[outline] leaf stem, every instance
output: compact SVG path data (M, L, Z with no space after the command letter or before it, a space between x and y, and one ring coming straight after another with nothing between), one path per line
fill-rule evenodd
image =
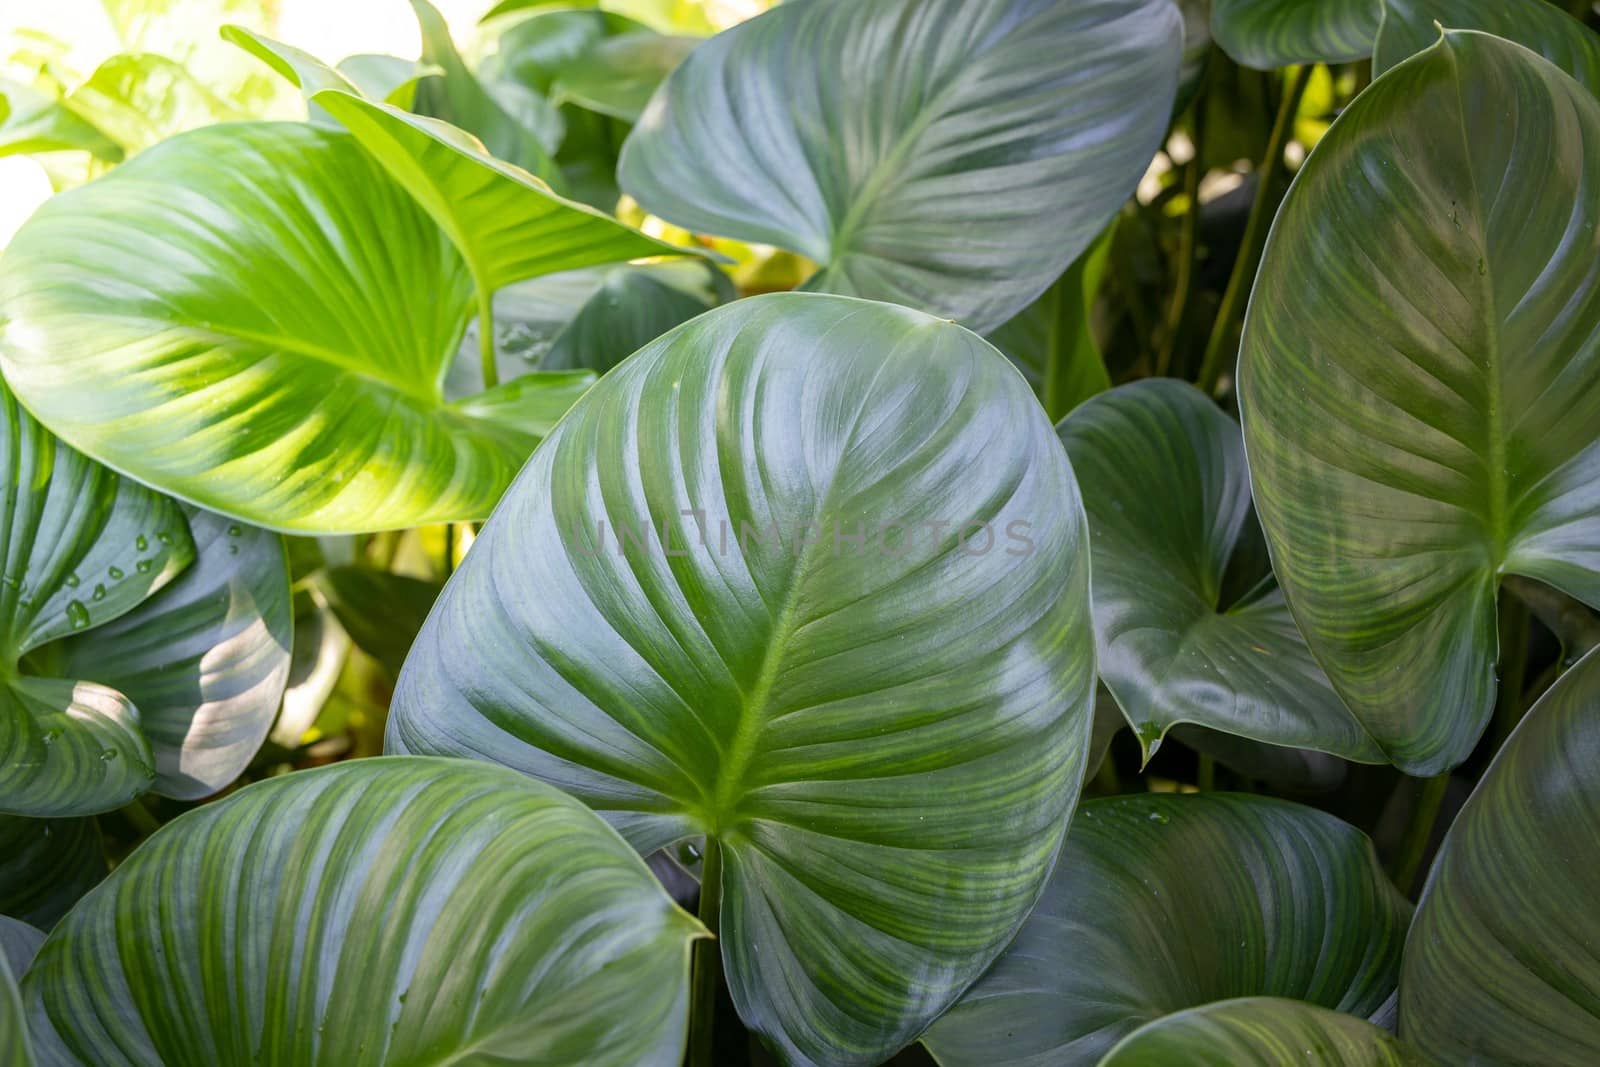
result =
M715 1009L722 980L720 943L718 939L721 889L720 845L713 836L707 835L703 852L698 917L713 937L696 941L693 948L691 998L687 1067L715 1067Z
M144 797L137 797L118 811L141 836L147 837L153 834L161 828L162 824L146 805Z
M1307 64L1300 67L1281 101L1265 155L1258 171L1258 185L1235 262L1205 350L1197 383L1205 393L1214 394L1223 375L1226 355L1230 348L1237 357L1237 345L1230 345L1240 308L1252 285L1263 249L1266 225L1274 213L1273 191L1299 106L1316 64Z
M1493 730L1494 745L1496 752L1501 747L1519 722L1525 709L1521 696L1526 680L1529 611L1524 602L1502 590L1499 604L1498 628L1500 676Z
M492 389L499 384L496 356L492 294L485 288L480 286L480 293L478 303L478 325L480 358L484 390Z
M1420 889L1419 879L1422 869L1422 863L1432 836L1449 783L1449 772L1422 780L1419 795L1400 847L1393 874L1394 883L1410 897Z
M1162 377L1169 375L1181 327L1192 293L1197 245L1199 206L1199 187L1203 176L1204 122L1206 107L1204 84L1203 80L1192 104L1191 137L1194 154L1185 171L1184 190L1187 206L1181 221L1174 292L1168 311L1164 334L1155 365L1155 376Z

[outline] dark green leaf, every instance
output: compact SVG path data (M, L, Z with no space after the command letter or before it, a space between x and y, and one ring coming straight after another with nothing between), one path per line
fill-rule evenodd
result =
M1105 270L1115 229L1109 229L1049 288L1021 313L989 334L988 339L1019 367L1053 420L1059 420L1084 400L1111 387L1109 375L1091 329L1092 310Z
M1138 735L1148 757L1173 725L1189 723L1275 745L1326 752L1365 762L1383 762L1383 754L1342 703L1307 648L1268 572L1266 592L1230 603L1224 600L1224 579L1237 546L1248 539L1255 524L1240 428L1195 387L1172 379L1150 379L1123 386L1085 402L1058 426L1082 489L1090 525L1094 572L1093 594L1100 672Z
M1600 95L1600 38L1556 5L1538 0L1385 0L1384 20L1373 51L1374 75L1381 74L1412 55L1438 43L1441 24L1448 29L1479 30L1516 42L1539 53L1576 78L1593 92Z
M212 794L236 779L259 749L275 718L289 672L292 637L288 571L282 537L194 508L186 510L197 561L168 586L116 621L66 641L60 663L63 674L102 683L126 695L138 709L140 726L155 756L155 792L187 800Z
M487 757L559 784L607 815L642 852L705 833L721 843L721 951L739 1014L790 1063L876 1064L917 1035L1002 948L1027 912L1048 872L1085 766L1094 678L1086 531L1066 457L1024 382L988 344L961 328L904 308L809 293L743 299L671 331L605 376L536 453L443 593L406 662L389 722L390 749Z
M1395 987L1410 906L1384 877L1369 841L1357 829L1314 809L1259 796L1210 793L1116 797L1082 804L1044 895L1015 941L989 972L925 1034L924 1041L943 1067L1094 1064L1117 1042L1149 1021L1220 999L1279 996L1362 1017L1378 1012Z
M43 1063L167 1067L256 1063L341 1067L352 1064L530 1063L677 1067L686 1015L688 947L700 928L674 905L626 844L579 804L548 787L486 764L424 759L365 759L263 782L180 817L153 836L77 907L48 938L22 985L30 1027Z
M13 1067L33 1067L35 1062L23 1014L21 999L14 974L23 972L37 947L36 939L43 936L24 924L0 915L0 1060Z
M9 391L0 385L0 476L6 489L0 531L4 569L0 576L0 657L7 668L0 689L0 812L33 816L83 815L116 808L148 788L153 774L151 749L139 727L137 711L124 695L99 684L50 675L47 645L59 638L105 624L129 612L191 562L195 550L177 504L121 477L61 444L23 411Z
M1543 696L1498 755L1455 820L1437 856L1406 945L1400 1012L1402 1037L1446 1063L1588 1065L1600 1060L1600 962L1593 949L1600 941L1600 915L1593 904L1600 861L1600 782L1592 756L1600 747L1600 653L1590 653Z
M1495 704L1496 591L1500 575L1514 573L1546 581L1594 606L1600 600L1600 319L1600 239L1593 190L1600 177L1600 103L1553 66L1515 44L1475 32L1451 32L1434 47L1393 69L1355 100L1307 160L1276 219L1247 317L1238 384L1255 499L1290 609L1333 685L1389 757L1410 774L1436 774L1470 754Z
M1292 1000L1266 997L1253 997L1223 1001L1163 1017L1140 1028L1114 1047L1098 1067L1280 1067L1300 1063L1322 1067L1421 1067L1426 1061L1385 1030L1352 1016Z
M439 584L362 566L341 566L324 571L317 579L331 609L355 645L380 662L393 677L398 677L407 654L440 592Z
M1168 126L1182 52L1182 20L1172 0L1098 0L1090 4L1051 0L814 0L781 6L706 41L667 80L623 148L620 183L645 209L690 230L779 245L823 265L807 288L899 302L988 332L1020 312L1087 249L1143 175Z
M1241 65L1264 70L1311 63L1335 63L1368 58L1383 15L1384 0L1212 0L1211 36L1220 48Z
M0 914L12 916L48 931L71 906L107 874L108 865L94 820L87 818L52 820L0 816Z

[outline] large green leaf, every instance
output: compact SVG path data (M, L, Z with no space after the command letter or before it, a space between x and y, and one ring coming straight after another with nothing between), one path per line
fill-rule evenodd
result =
M1451 32L1432 48L1392 70L1356 99L1307 160L1276 219L1247 317L1238 378L1255 501L1290 608L1333 685L1391 759L1411 774L1434 774L1467 758L1495 704L1496 588L1503 573L1536 577L1600 607L1600 272L1595 190L1600 184L1600 103L1553 66L1517 45L1476 32Z
M812 0L783 5L706 41L668 78L624 146L619 168L620 183L645 209L691 230L774 244L803 254L823 266L808 288L904 303L988 332L1024 309L1088 247L1142 177L1168 126L1182 51L1182 19L1172 0Z
M1384 0L1212 0L1211 36L1218 46L1239 64L1263 70L1308 63L1333 63L1369 58L1383 15Z
M1173 725L1189 723L1275 745L1321 751L1368 762L1384 762L1382 752L1342 703L1308 649L1269 573L1247 575L1264 583L1242 596L1229 596L1225 581L1241 543L1258 542L1240 428L1195 387L1169 378L1129 384L1086 401L1058 426L1082 488L1090 525L1094 572L1093 595L1100 672L1140 739L1148 757Z
M1600 871L1600 784L1591 755L1600 747L1600 653L1591 653L1544 695L1497 757L1452 825L1432 868L1406 948L1401 995L1401 1034L1408 1041L1448 1063L1586 1065L1600 1060L1600 962L1592 948L1600 942L1600 914L1594 907L1595 878Z
M699 926L674 906L627 844L571 798L503 769L456 760L365 759L264 782L176 819L144 844L50 934L22 985L29 1022L42 1063L182 1067L253 1063L298 1065L504 1063L677 1067L686 1023L688 948Z
M899 307L811 293L754 297L710 312L655 341L603 378L538 450L443 593L405 664L389 722L390 749L488 757L562 786L607 815L643 853L703 833L721 845L721 953L740 1015L790 1063L876 1064L917 1035L1001 950L1031 906L1050 868L1084 768L1094 682L1086 530L1068 460L1024 382L989 345L960 327Z
M67 640L58 669L67 676L91 679L125 694L138 709L140 726L155 756L155 792L189 800L214 793L237 778L261 746L277 713L289 671L292 628L288 570L281 536L193 508L187 510L189 530L196 546L197 561L168 586L116 621Z
M1355 828L1314 809L1259 796L1210 793L1116 797L1082 804L1044 895L1015 941L983 978L923 1038L942 1067L1066 1067L1093 1063L1127 1034L1154 1019L1215 1001L1241 997L1282 997L1364 1017L1379 1011L1394 989L1410 907L1381 872L1370 842Z
M0 515L0 730L0 812L33 816L83 815L118 807L146 789L153 775L151 750L139 727L137 711L124 695L93 682L50 675L41 650L59 638L106 623L128 612L190 562L195 551L178 505L113 473L62 444L23 411L9 391L0 384L0 476L5 487Z
M1379 75L1412 55L1434 45L1440 37L1439 25L1452 29L1484 31L1515 42L1543 55L1588 87L1590 91L1600 95L1600 38L1556 5L1539 0L1384 0L1384 19L1373 50L1373 72Z
M1321 1067L1421 1067L1426 1061L1386 1031L1362 1019L1301 1002L1269 997L1250 997L1219 1002L1166 1016L1143 1026L1118 1043L1098 1067L1279 1067L1299 1063Z
M49 929L91 888L104 878L109 868L93 818L51 820L0 815L0 914L12 916L43 929Z
M394 166L442 212L491 287L542 271L569 269L665 248L611 220L552 196L519 172L449 144L383 106L340 97L367 119L364 136L390 139L381 164L349 136L298 123L245 123L206 128L170 140L88 186L51 199L19 232L0 261L0 368L31 409L72 443L117 468L202 506L272 528L311 531L375 529L485 517L534 444L524 413L542 410L537 390L514 382L464 404L448 403L441 388L473 296L470 270L439 228L384 167ZM407 162L396 145L414 135L421 156Z
M1034 389L1050 418L1058 420L1089 397L1111 388L1110 378L1091 327L1093 305L1104 274L1115 228L1106 230L1039 298L1012 319L989 333L988 339L1017 365Z

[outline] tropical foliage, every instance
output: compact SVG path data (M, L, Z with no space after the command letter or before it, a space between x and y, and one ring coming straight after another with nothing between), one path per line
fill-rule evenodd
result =
M322 56L280 32L273 4L206 6L204 45L175 30L174 4L105 0L126 50L79 77L37 40L0 57L0 154L38 159L56 189L0 252L0 1058L13 1065L971 1065L1594 1064L1600 1043L1600 343L1600 12L1583 0L794 0L728 13L702 0L505 0L466 34L416 0L417 56Z

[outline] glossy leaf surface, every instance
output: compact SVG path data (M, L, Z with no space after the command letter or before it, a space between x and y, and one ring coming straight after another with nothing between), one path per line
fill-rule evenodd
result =
M1084 768L1094 681L1086 532L1068 461L1024 382L987 343L959 327L904 308L815 294L775 294L716 309L655 341L602 379L538 451L446 588L406 663L389 722L390 749L490 758L555 783L605 813L642 852L704 833L722 845L721 951L739 1014L791 1063L877 1064L910 1040L999 952L1028 910L1047 875Z
M1384 0L1212 0L1211 36L1220 48L1241 65L1263 70L1309 63L1335 63L1369 58L1382 16Z
M139 727L137 711L124 695L93 682L54 675L38 651L59 638L103 624L129 612L189 563L195 551L177 504L121 477L60 443L23 410L9 391L0 385L0 473L6 492L0 516L0 651L5 667L0 693L0 812L41 817L91 814L120 806L149 787L154 757Z
M689 230L779 245L823 265L807 288L903 303L987 332L1025 308L1089 246L1142 176L1168 125L1182 51L1182 19L1171 0L970 0L819 0L779 7L706 41L667 79L625 145L618 168L621 185L646 209Z
M1255 498L1289 606L1332 683L1389 757L1412 775L1434 774L1467 758L1495 704L1497 578L1510 572L1544 580L1595 606L1600 598L1600 339L1600 103L1553 66L1516 45L1480 33L1457 33L1385 75L1346 110L1303 167L1276 220L1247 317L1240 368L1240 401Z
M50 929L70 907L107 874L109 868L94 821L89 818L67 819L38 819L0 815L0 915L12 916L41 929Z
M149 741L155 758L155 792L187 800L212 794L236 779L263 743L276 715L289 672L292 631L288 570L281 536L190 507L186 512L197 560L169 585L117 620L68 641L58 668L68 676L91 679L125 694L138 709L140 730Z
M1278 998L1254 997L1223 1001L1159 1018L1127 1036L1101 1062L1099 1067L1281 1067L1293 1063L1315 1064L1319 1067L1422 1067L1427 1062L1388 1032L1360 1018L1299 1002Z
M1357 829L1314 809L1258 796L1209 793L1116 797L1082 804L1042 900L1005 954L923 1038L942 1067L1065 1067L1094 1063L1121 1039L1151 1020L1221 999L1268 996L1292 999L1364 1017L1378 1010L1394 990L1410 907L1383 875L1369 841Z
M1600 969L1591 947L1600 942L1600 916L1594 908L1594 888L1600 873L1600 783L1589 755L1600 748L1600 654L1591 653L1544 695L1499 754L1452 825L1432 868L1406 948L1401 994L1401 1035L1446 1063L1524 1063L1535 1050L1540 1064L1577 1066L1600 1058Z
M1437 23L1451 30L1477 30L1493 34L1538 52L1600 96L1600 38L1555 4L1532 0L1384 0L1384 19L1373 50L1373 74L1379 75L1407 58L1436 44L1440 33Z
M1369 762L1383 762L1383 754L1345 707L1312 656L1267 572L1265 589L1228 601L1225 581L1237 547L1258 540L1240 428L1195 387L1174 380L1154 379L1126 385L1085 402L1060 424L1059 431L1081 485L1090 524L1094 571L1093 591L1100 671L1149 755L1172 725L1189 723L1275 745L1318 750Z
M297 123L250 123L204 128L168 141L84 188L51 199L19 232L0 260L0 366L13 387L59 434L109 464L201 506L271 528L307 531L365 530L485 516L532 447L516 382L500 407L481 400L471 412L446 401L441 386L474 294L467 266L437 225L352 137ZM466 151L459 152L370 105L439 151L428 182L499 208L492 234L474 230L495 284L527 271L580 266L632 254L631 230L561 201ZM589 226L624 235L614 242L582 236Z
M39 1058L45 1064L121 1064L175 1067L254 1062L317 1065L495 1062L675 1067L681 1054L686 1011L688 946L700 927L675 907L628 845L573 799L503 769L458 761L364 759L259 783L173 821L138 849L49 936L22 987Z

